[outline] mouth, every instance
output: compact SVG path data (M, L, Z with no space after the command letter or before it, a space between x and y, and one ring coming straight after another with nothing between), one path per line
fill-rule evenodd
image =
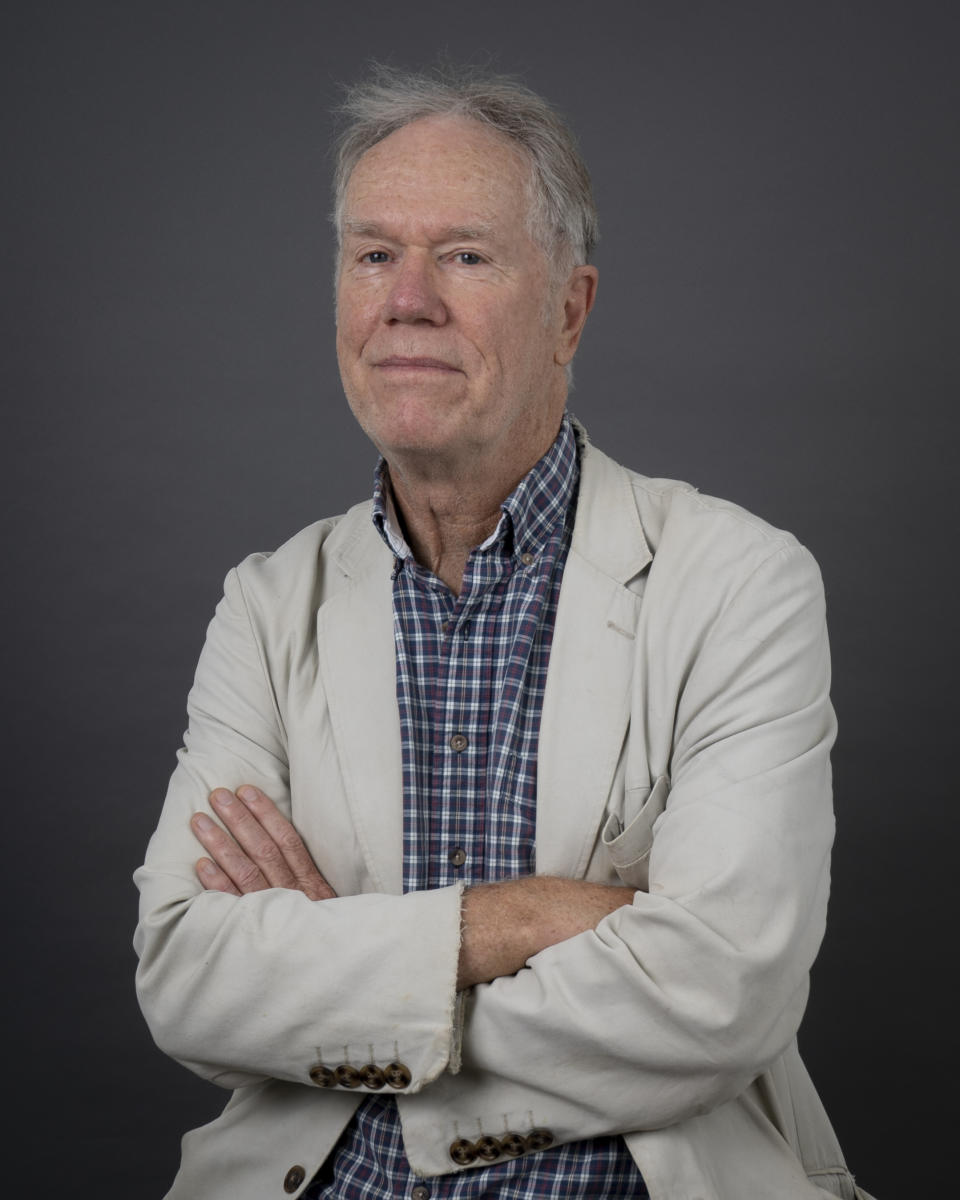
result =
M401 356L395 355L377 361L373 364L378 369L401 372L439 372L458 373L459 369L446 362L434 358L417 356Z

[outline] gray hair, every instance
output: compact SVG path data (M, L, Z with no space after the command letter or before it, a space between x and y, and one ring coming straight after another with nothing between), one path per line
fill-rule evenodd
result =
M522 152L531 166L530 233L549 257L554 273L566 273L572 266L586 263L598 238L598 220L588 171L579 153L575 137L558 113L541 97L510 76L484 74L474 68L442 67L430 73L410 73L375 63L370 78L349 88L339 111L348 121L336 144L333 218L339 240L341 235L345 192L351 173L366 150L405 125L430 116L460 116L476 120L509 138Z

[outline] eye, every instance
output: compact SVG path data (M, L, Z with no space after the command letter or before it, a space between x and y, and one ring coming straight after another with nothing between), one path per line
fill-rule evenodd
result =
M380 250L374 250L366 253L361 256L361 262L377 265L387 262L389 259L389 255L386 251Z
M468 251L459 251L454 254L454 259L463 265L470 266L478 265L483 261L480 255L474 252Z

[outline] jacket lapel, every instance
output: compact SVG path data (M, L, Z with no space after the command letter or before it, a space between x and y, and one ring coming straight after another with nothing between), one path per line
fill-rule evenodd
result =
M583 451L578 507L572 542L562 582L544 700L538 756L537 872L579 877L585 872L621 753L628 722L636 648L635 635L642 596L625 586L648 566L652 557L641 526L628 473L588 444Z
M392 556L373 529L367 504L350 511L336 531L334 557L338 568L349 578L346 585L319 607L317 622L318 646L333 733L351 815L374 890L397 895L402 891L402 839L403 821L402 756L397 704L391 582Z
M537 872L579 877L586 868L621 753L629 717L640 595L626 586L646 568L652 558L640 523L628 472L588 444L583 449L577 516L560 594L543 708L538 759ZM374 889L396 895L402 891L402 757L396 695L391 575L392 557L370 524L368 504L350 511L333 536L333 559L347 582L319 608L317 623L318 645L329 710L349 808Z

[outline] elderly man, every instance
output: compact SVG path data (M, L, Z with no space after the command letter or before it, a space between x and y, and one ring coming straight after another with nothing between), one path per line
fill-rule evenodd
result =
M229 575L191 690L189 731L143 868L138 981L142 1006L159 1045L199 1073L235 1091L221 1118L185 1138L182 1168L170 1198L264 1200L269 1197L653 1197L657 1200L852 1197L858 1194L794 1044L825 919L832 824L828 756L834 733L821 585L813 560L790 536L685 485L635 476L594 449L565 411L569 368L596 292L597 270L587 262L596 227L588 177L568 131L542 99L505 79L384 74L352 92L337 174L337 348L351 410L381 454L373 501L307 528L272 555L254 555Z

